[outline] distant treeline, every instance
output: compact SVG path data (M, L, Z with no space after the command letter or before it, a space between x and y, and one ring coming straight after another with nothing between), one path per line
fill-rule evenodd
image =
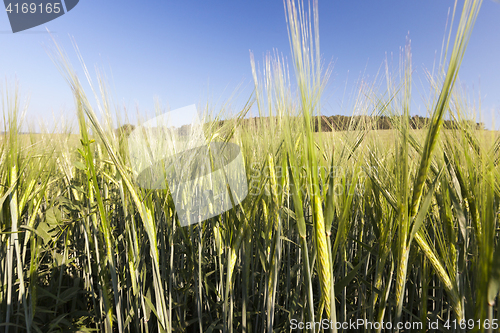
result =
M395 123L402 121L402 116L395 116L391 117L385 116L381 116L377 117L373 116L350 116L337 115L333 116L327 116L315 117L314 128L317 133L319 130L319 124L322 132L341 131L362 127L368 127L373 129L386 130L394 128ZM465 125L479 129L484 129L484 123L476 123L472 121L463 121L459 122L452 120L444 120L443 125L445 129L456 129ZM409 124L412 129L422 129L427 127L430 122L430 118L416 115L416 116L409 117ZM252 118L246 118L241 120L241 126L245 127L252 126L257 126L261 122L259 117L254 117ZM219 126L223 125L225 121L220 121Z
M321 116L321 130L325 132L332 131L341 131L346 130L353 126L363 125L372 127L374 129L385 130L394 128L393 124L402 121L403 116L395 116L391 117L385 116L376 117L372 116L348 116L337 115L333 116ZM484 123L476 123L472 121L463 121L459 122L452 120L443 120L443 127L446 129L457 129L465 125L473 127L477 129L484 129ZM409 126L413 129L422 129L427 127L430 123L430 118L416 115L409 118ZM316 119L315 131L318 131L318 122Z
M334 116L327 116L315 117L314 130L318 133L320 124L322 132L341 131L361 127L382 130L394 129L393 124L402 121L402 116L396 116L392 117L384 116L377 117L373 116L348 116L336 115ZM480 130L486 129L484 123L476 123L470 120L457 122L453 120L444 120L443 125L444 129L457 129L465 125ZM430 122L430 118L416 115L409 118L409 124L412 129L422 129L427 127ZM247 128L252 127L257 127L264 119L264 122L272 120L270 118L260 119L260 117L254 117L252 118L245 118L241 120L240 126ZM134 130L135 125L126 124L116 130L127 135ZM180 135L185 135L189 133L189 125L185 125L177 129ZM218 127L222 127L226 121L221 120L218 124Z

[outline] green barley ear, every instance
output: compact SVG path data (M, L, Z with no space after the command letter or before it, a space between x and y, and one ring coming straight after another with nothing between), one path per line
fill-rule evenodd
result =
M443 122L443 117L448 107L451 94L456 80L458 76L458 72L478 14L483 0L466 0L464 4L454 44L445 78L431 119L431 124L427 134L421 158L417 176L414 181L414 187L410 210L410 216L414 217L417 213L428 172L431 162L433 153Z
M320 309L324 303L327 316L331 315L331 262L327 236L325 226L324 214L319 185L317 144L313 132L316 117L321 111L320 107L321 95L325 84L328 78L328 69L326 75L322 75L319 41L319 30L318 1L313 1L313 20L308 19L312 13L306 13L302 0L296 5L295 1L287 0L285 5L290 44L295 66L295 72L299 93L300 113L304 126L305 131L304 139L307 162L304 166L306 168L307 178L310 183L308 188L311 198L315 244L318 256L316 262L320 281L321 291Z
M482 2L481 0L467 0L464 4L456 36L445 79L442 87L439 93L439 97L434 110L422 153L417 175L414 181L412 200L411 198L409 213L410 221L416 217L418 212L425 182L426 182L434 151L440 131L443 125L443 117L448 107L454 84L457 78L459 69L476 19ZM452 306L458 320L463 319L463 311L456 287L452 282L443 265L430 248L428 243L422 235L415 230L413 234L418 245L427 257L434 268L450 297Z

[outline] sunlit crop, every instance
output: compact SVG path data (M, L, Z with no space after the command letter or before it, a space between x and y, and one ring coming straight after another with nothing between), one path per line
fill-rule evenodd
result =
M465 1L462 11L456 8L457 30L450 34L439 72L428 80L434 91L428 98L429 123L421 130L411 128L412 66L410 45L402 52L399 73L386 72L386 91L362 87L356 105L369 117L348 126L347 131L317 132L323 90L331 72L320 57L317 2L306 8L301 1L286 0L285 6L292 56L289 64L276 53L259 62L251 58L255 92L235 118L222 120L214 111L204 125L207 141L237 144L241 149L247 175L249 193L240 205L204 221L181 227L170 188L144 189L136 182L130 162L127 131L114 130L124 124L113 123L113 110L102 78L86 92L64 52L56 47L52 55L73 93L80 134L20 134L22 107L17 90L2 91L3 127L0 142L0 332L26 332L96 331L111 332L294 332L293 323L330 322L331 331L353 331L334 324L362 319L372 323L400 323L423 323L422 328L400 330L425 332L432 321L444 332L498 331L500 313L496 302L500 284L500 252L498 245L498 219L500 198L500 138L497 133L476 127L468 115L480 111L457 90L458 72L482 1ZM389 116L393 130L377 130L375 123L378 116ZM251 123L243 121L253 107L261 116ZM455 119L456 129L443 129L444 119ZM101 111L94 109L87 96L95 96ZM359 331L380 332L380 327L363 328ZM323 330L314 324L307 332Z

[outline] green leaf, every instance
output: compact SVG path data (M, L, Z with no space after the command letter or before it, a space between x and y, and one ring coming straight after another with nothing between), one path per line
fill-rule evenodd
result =
M410 243L422 225L424 221L431 203L435 188L438 183L440 178L443 173L444 166L436 177L424 199L424 200L415 218L409 240Z
M346 276L341 280L338 282L336 282L334 287L335 289L335 294L339 294L342 290L344 288L355 278L357 273L362 266L368 255L366 255Z
M38 226L35 230L35 232L38 236L42 238L44 244L46 245L50 243L53 239L53 234L52 230L54 230L44 221L40 222Z
M497 295L500 290L500 246L497 246L493 255L493 260L492 262L488 286L488 293L487 295L489 304L493 304L495 299Z

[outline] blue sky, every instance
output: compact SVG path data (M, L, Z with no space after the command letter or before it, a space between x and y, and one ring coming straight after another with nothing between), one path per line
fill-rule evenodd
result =
M165 109L174 109L195 103L203 103L208 100L214 105L220 105L240 86L238 98L234 99L233 108L238 111L253 89L249 52L253 52L257 61L262 62L264 55L276 49L289 59L290 52L283 4L281 0L148 1L112 1L80 0L79 4L70 12L57 19L24 32L11 34L6 11L0 14L0 86L11 86L18 81L22 98L30 97L27 120L52 124L62 115L67 119L74 119L73 100L68 86L46 52L53 44L45 29L49 29L57 41L67 52L82 81L85 79L70 38L74 38L88 67L92 70L96 65L107 74L114 102L120 108L126 107L132 120L137 109L152 116L156 97ZM425 114L420 97L424 93L419 82L425 80L424 69L431 69L440 52L449 8L455 3L450 0L401 0L325 1L319 0L321 50L324 60L334 64L333 71L326 93L325 114L350 114L349 110L340 107L342 100L346 101L359 79L372 80L387 55L394 54L394 63L397 67L400 48L405 46L407 34L411 39L415 77L413 114ZM489 0L484 1L461 68L460 77L469 93L481 98L484 121L489 125L492 115L498 119L500 112L500 3Z

